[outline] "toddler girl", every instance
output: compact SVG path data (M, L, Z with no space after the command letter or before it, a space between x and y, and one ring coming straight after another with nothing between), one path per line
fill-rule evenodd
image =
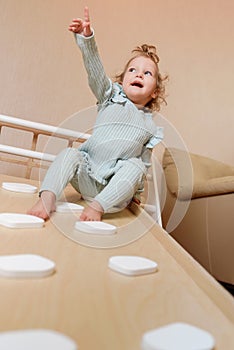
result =
M80 220L100 221L104 213L118 211L126 207L132 199L138 193L143 190L144 178L150 163L151 151L154 146L161 141L163 136L162 128L156 126L152 118L152 110L160 110L160 105L164 100L164 78L159 74L158 63L159 59L154 46L142 45L133 50L133 55L127 63L122 73L117 76L114 83L106 75L96 45L93 31L90 25L89 12L86 6L84 13L84 20L78 18L73 20L69 27L70 31L74 33L78 45L81 51L88 76L89 86L97 99L98 113L91 137L78 148L67 148L59 154L49 168L41 187L39 200L27 213L46 219L55 209L55 204L64 189L69 182L90 203L82 212Z

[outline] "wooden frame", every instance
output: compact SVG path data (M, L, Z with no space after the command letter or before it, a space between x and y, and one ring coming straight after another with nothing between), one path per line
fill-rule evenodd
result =
M0 160L7 162L19 164L26 166L26 172L25 177L29 179L31 175L32 167L43 167L41 160L50 162L54 160L55 156L54 154L44 153L36 151L38 139L39 135L43 135L60 138L67 140L67 146L72 147L75 141L81 143L87 140L90 134L86 134L79 132L73 131L68 129L60 128L54 126L30 121L9 116L4 115L0 115L0 135L2 132L2 128L5 127L26 131L33 133L31 148L26 150L26 149L0 144L0 152L7 154L11 154L27 158L26 160L22 160L1 156Z

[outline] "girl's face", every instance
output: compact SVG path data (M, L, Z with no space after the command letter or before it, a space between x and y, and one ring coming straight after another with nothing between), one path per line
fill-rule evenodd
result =
M132 60L127 67L122 83L123 89L127 97L134 103L138 105L145 106L151 99L156 97L156 90L158 70L154 62L150 58L143 56L138 56Z

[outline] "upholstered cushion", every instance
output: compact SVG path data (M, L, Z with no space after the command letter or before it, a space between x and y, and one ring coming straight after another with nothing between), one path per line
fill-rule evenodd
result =
M229 193L234 193L234 167L212 159L199 155L189 153L185 151L173 148L165 150L163 158L163 167L168 188L173 195L182 200L186 200L194 198Z

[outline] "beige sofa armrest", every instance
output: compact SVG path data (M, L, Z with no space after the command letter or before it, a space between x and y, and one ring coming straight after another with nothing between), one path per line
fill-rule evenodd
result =
M185 152L185 151L173 148L165 150L163 158L163 167L168 188L171 193L180 200L188 200L192 198L196 198L228 193L234 193L234 167L212 159L202 156Z

